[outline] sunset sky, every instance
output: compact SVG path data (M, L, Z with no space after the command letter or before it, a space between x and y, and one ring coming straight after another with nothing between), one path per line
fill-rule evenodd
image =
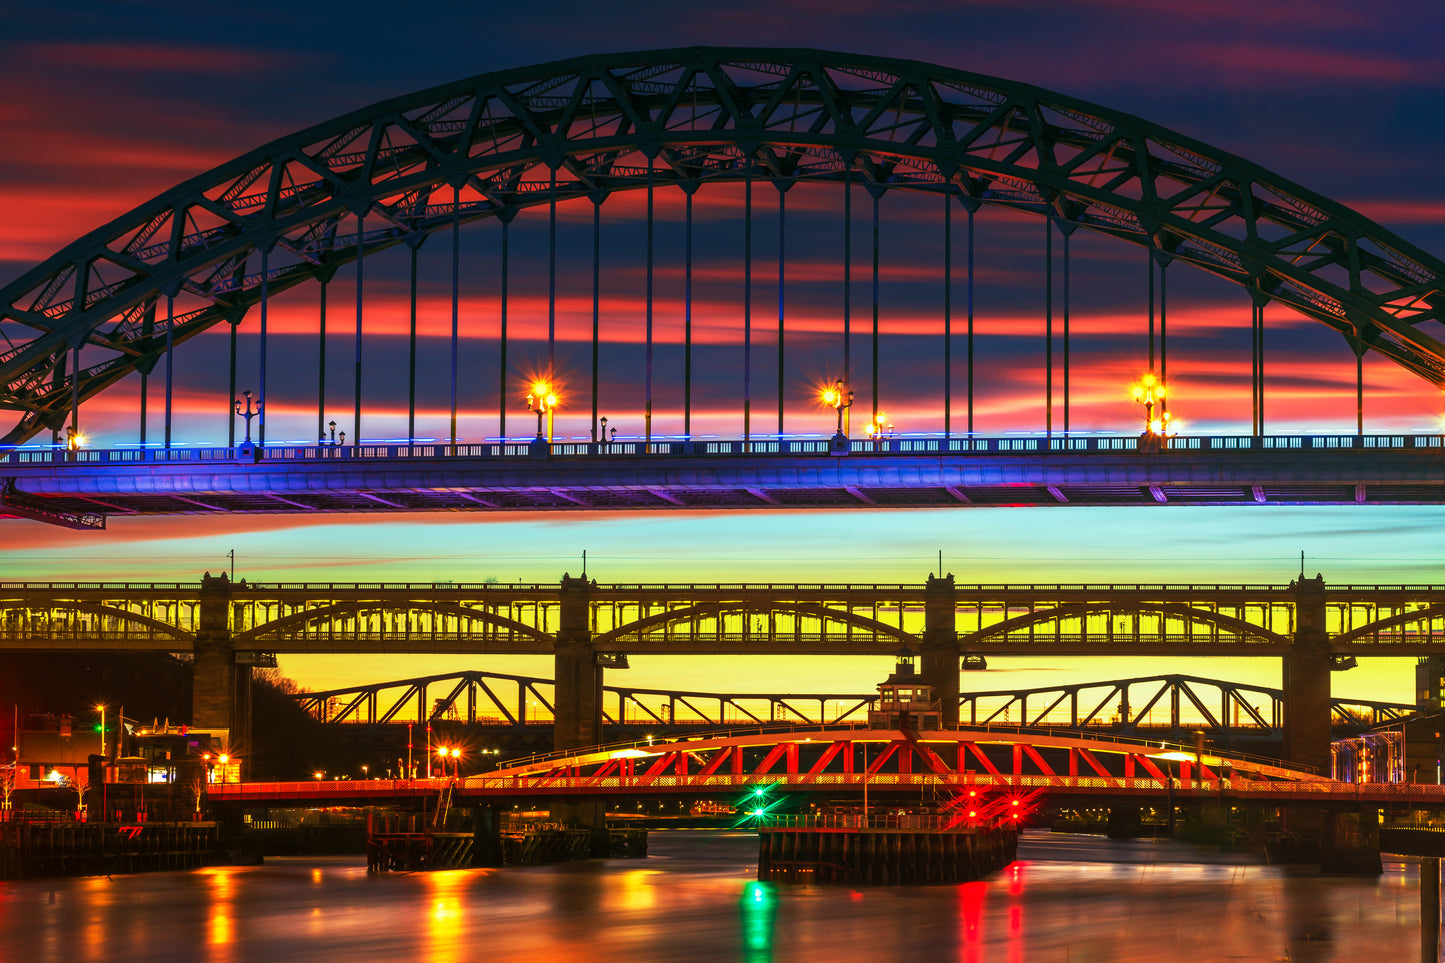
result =
M1439 175L1445 109L1444 10L1426 3L1220 2L1188 6L1127 0L1022 0L1012 3L743 2L720 4L430 5L348 4L344 20L323 6L258 2L236 9L168 2L35 4L9 13L0 52L5 141L0 150L0 283L167 188L273 139L382 99L481 73L592 53L703 44L811 47L927 61L1040 86L1148 119L1249 160L1358 210L1436 256L1445 253L1445 186ZM25 521L0 521L0 579L180 579L222 569L235 548L238 573L254 580L555 581L588 551L590 575L604 581L921 581L938 560L966 582L1282 582L1306 565L1335 583L1440 582L1439 507L1099 508L852 512L381 516L113 519L105 534L73 533ZM880 404L902 432L940 429L941 219L937 198L890 191L881 201ZM978 216L978 430L1030 431L1042 428L1042 222L985 208ZM1081 231L1073 238L1074 428L1093 431L1137 430L1127 384L1145 368L1145 258L1142 249ZM819 435L832 427L813 390L837 372L841 247L837 191L806 185L788 194L786 431ZM1180 265L1168 275L1172 409L1198 432L1249 430L1249 301L1233 286ZM698 192L694 311L699 345L694 433L740 436L741 187ZM1354 356L1332 330L1272 308L1267 339L1268 430L1354 430ZM604 203L603 412L623 437L640 433L641 197L632 194ZM496 436L497 233L491 222L463 232L463 438ZM588 436L591 204L559 209L559 437ZM887 668L868 661L634 660L627 681L639 685L791 691L869 689ZM367 262L368 438L405 434L405 253ZM270 439L311 439L316 428L316 288L310 285L275 299ZM658 434L680 432L681 194L658 195ZM776 428L777 192L754 190L754 425ZM511 313L515 386L540 364L546 323L545 210L522 215L513 226ZM997 671L965 679L980 689L1176 670L1278 684L1276 661L1001 661ZM417 434L439 438L447 429L446 338L450 323L450 244L437 239L421 248L424 383ZM177 442L226 441L225 337L218 329L178 351ZM1435 390L1383 360L1366 359L1366 430L1440 431L1445 407ZM283 659L283 669L307 686L323 687L465 667L551 674L538 660ZM349 420L354 309L346 268L333 285L327 416ZM854 195L854 387L866 407L871 204L862 190ZM137 387L132 379L84 407L81 421L98 446L136 442ZM1379 660L1336 679L1336 693L1410 700L1408 661ZM955 209L955 331L961 324L963 210ZM531 431L522 390L509 390L508 434ZM253 387L256 341L242 326L242 388ZM152 380L150 439L159 434L157 382ZM961 425L963 381L956 364L954 424Z

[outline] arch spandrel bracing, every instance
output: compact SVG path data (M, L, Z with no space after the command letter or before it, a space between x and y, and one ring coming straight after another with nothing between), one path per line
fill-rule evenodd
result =
M788 181L831 181L950 193L962 200L1032 212L1157 249L1303 313L1437 385L1445 385L1445 344L1437 337L1445 264L1359 214L1247 161L1135 117L1031 86L922 63L809 50L689 48L589 57L484 75L382 102L271 143L178 186L71 244L3 289L0 306L0 407L18 414L0 442L14 445L62 424L76 398L82 403L135 370L148 371L168 348L224 321L237 322L262 298L261 254L265 251L267 296L329 274L356 258L453 226L551 202L554 169L558 202L638 188L742 179L749 171ZM79 345L87 358L76 383L64 360ZM177 304L170 332L165 321L168 297Z

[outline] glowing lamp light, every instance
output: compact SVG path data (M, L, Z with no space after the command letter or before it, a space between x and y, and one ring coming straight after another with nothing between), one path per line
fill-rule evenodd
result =
M819 391L819 398L825 405L835 408L837 415L836 435L843 437L843 419L844 411L852 406L853 400L853 392L846 387L842 379L838 379L830 386L826 386Z
M658 755L655 753L650 753L640 749L630 748L616 751L610 754L609 759L628 759L643 758Z
M528 408L536 413L538 419L537 438L551 440L552 434L554 410L558 403L555 387L548 381L539 379L533 382L526 397ZM546 420L544 436L544 415Z
M1167 396L1166 386L1151 373L1142 376L1139 382L1133 385L1130 390L1132 399L1145 407L1144 422L1145 434L1159 438L1165 438L1178 432L1178 424L1172 421L1169 413L1162 410L1164 400ZM1161 408L1158 418L1154 415L1156 404Z

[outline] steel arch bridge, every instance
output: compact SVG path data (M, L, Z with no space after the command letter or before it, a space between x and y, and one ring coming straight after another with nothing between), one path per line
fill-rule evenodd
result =
M1445 802L1445 789L1435 784L1343 783L1303 768L1237 754L1195 753L1190 749L1129 740L966 730L915 733L895 730L819 731L722 735L671 743L637 743L521 760L497 771L459 779L365 780L214 784L207 789L211 804L241 805L310 800L365 803L414 800L448 791L455 805L464 799L577 797L602 800L674 796L736 798L743 793L814 793L837 799L871 792L931 800L955 798L969 792L1041 792L1051 801L1082 797L1204 799L1276 803L1311 801L1329 806L1352 807L1373 803L1438 808Z
M1214 738L1277 738L1283 733L1284 695L1281 689L1175 674L1019 689L960 692L959 718L964 724L1129 733L1149 732L1177 739L1199 728ZM553 679L482 671L464 671L296 694L297 703L322 723L368 725L419 722L515 727L553 724L555 717ZM635 687L616 683L603 686L603 724L693 728L751 725L819 726L862 725L878 695L851 693L723 693ZM1331 714L1336 727L1358 730L1402 719L1417 707L1393 702L1332 697Z
M874 195L902 188L957 199L969 214L988 204L1042 215L1067 238L1079 226L1144 246L1160 265L1184 261L1249 289L1259 331L1265 303L1280 303L1341 333L1358 355L1372 350L1435 385L1445 385L1445 346L1437 336L1445 265L1367 218L1236 156L1124 113L1030 86L928 64L810 50L689 48L583 58L493 73L385 101L270 143L176 187L71 244L0 290L0 407L17 415L0 440L9 447L77 420L76 408L135 371L146 375L179 345L218 324L236 325L258 309L264 329L268 298L305 282L329 279L340 266L369 256L477 220L511 221L521 210L624 191L676 186L688 193L713 182L856 183ZM361 382L357 380L355 439L360 440ZM506 371L497 386L506 412ZM647 440L651 440L650 368Z

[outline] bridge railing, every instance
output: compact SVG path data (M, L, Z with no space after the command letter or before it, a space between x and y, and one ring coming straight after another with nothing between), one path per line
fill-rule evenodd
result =
M0 450L0 464L78 466L271 461L306 462L428 459L496 459L634 457L719 457L771 455L834 455L829 438L814 438L621 441L536 443L526 439L476 443L400 442L370 442L357 445L280 444L268 446L140 448L78 449L50 445ZM1064 452L1122 452L1142 450L1139 435L1021 435L996 437L964 436L920 436L850 441L850 453L931 456L943 454L1001 454ZM1167 439L1162 448L1181 451L1290 450L1328 449L1388 450L1445 448L1445 435L1410 433L1367 435L1309 434L1258 436L1177 436Z
M769 814L756 817L750 824L759 828L778 829L847 829L914 830L933 832L947 831L965 834L980 832L978 827L965 825L958 817L940 814L896 813L827 813L823 814Z
M449 788L464 795L496 795L550 793L572 791L594 794L601 792L717 791L726 792L763 787L800 792L814 788L835 789L934 789L945 792L971 786L982 789L1064 791L1091 793L1156 794L1174 792L1176 800L1214 796L1275 798L1332 798L1354 801L1445 803L1445 785L1406 783L1346 783L1327 780L1252 780L1235 776L1202 780L1171 778L993 774L876 773L770 774L759 775L701 774L644 776L574 777L485 775L453 779L349 780L232 783L209 786L211 801L237 803L274 801L280 799L344 800L424 797L439 794ZM869 815L870 823L887 829L882 813Z

